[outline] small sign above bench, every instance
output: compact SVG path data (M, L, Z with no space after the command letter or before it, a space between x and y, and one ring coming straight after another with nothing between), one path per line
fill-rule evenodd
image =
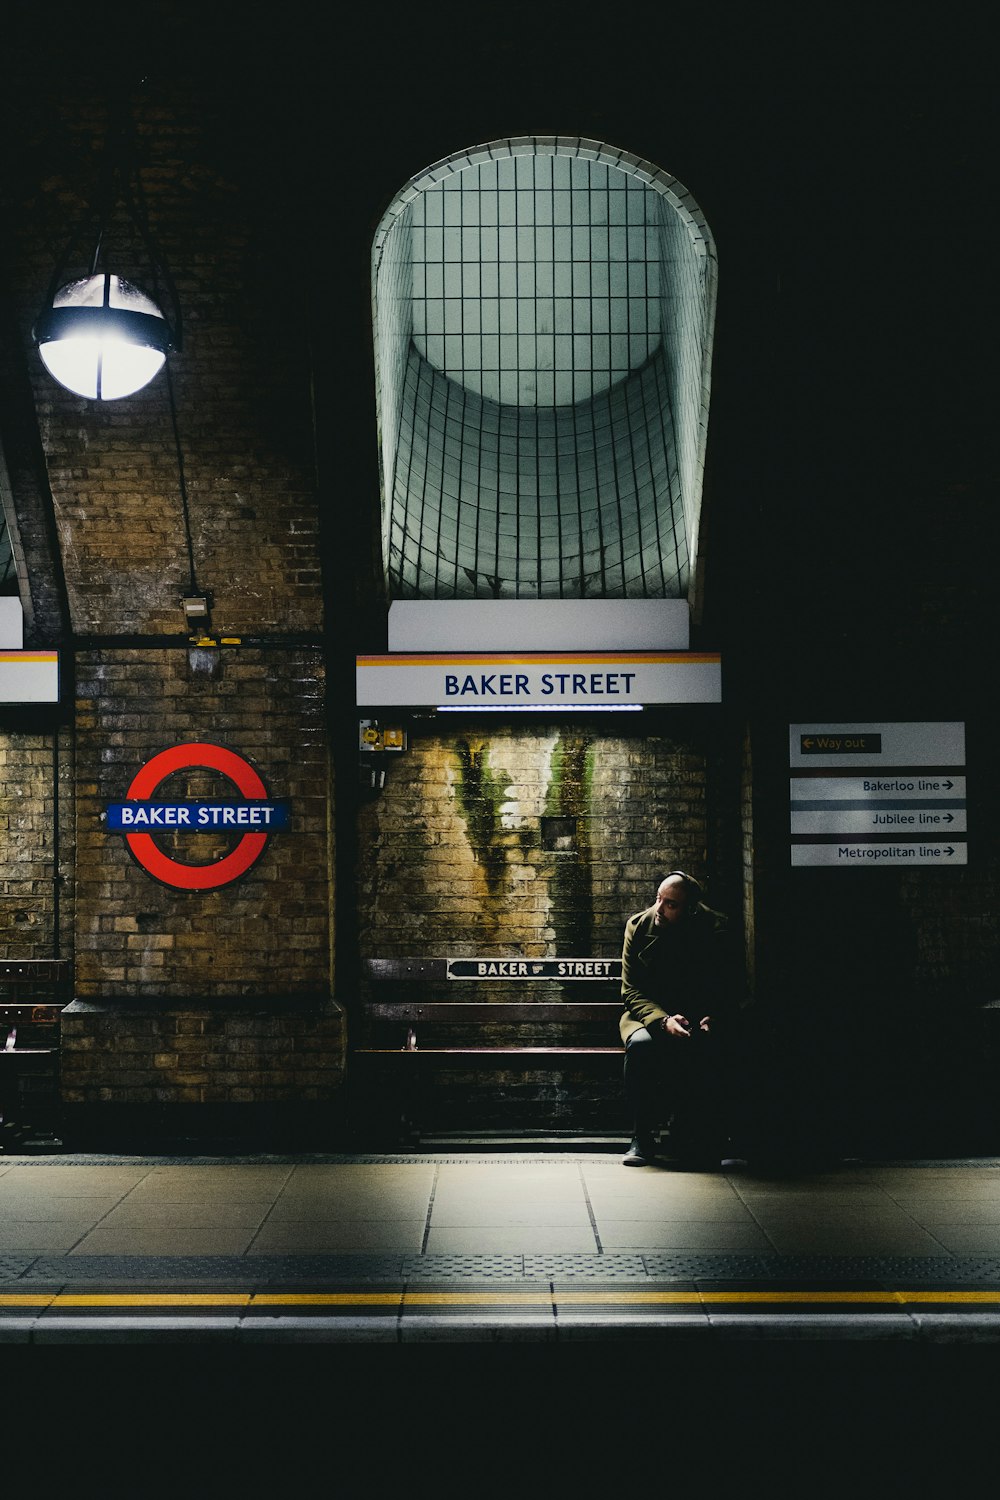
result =
M370 979L384 981L429 980L582 981L621 981L621 958L568 957L564 958L530 958L489 956L454 959L412 959L372 958L364 961L364 969Z

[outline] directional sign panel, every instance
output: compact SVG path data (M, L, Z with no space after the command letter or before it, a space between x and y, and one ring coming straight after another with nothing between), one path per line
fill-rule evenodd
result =
M804 725L789 726L791 865L861 868L907 865L963 865L967 863L967 829L964 725L956 722Z

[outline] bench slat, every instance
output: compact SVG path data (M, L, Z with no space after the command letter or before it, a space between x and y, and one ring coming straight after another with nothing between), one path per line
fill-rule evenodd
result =
M363 961L363 970L370 979L378 981L440 980L447 980L447 959L371 958Z
M570 1078L576 1070L588 1078L620 1069L622 1054L617 1025L623 1006L620 1000L499 1001L425 1000L394 995L384 1000L362 1002L361 1019L364 1029L360 1045L351 1048L366 1078L382 1071L393 1093L401 1135L419 1136L425 1087L442 1073L459 1068L473 1075L519 1068L526 1074L542 1069ZM400 1058L424 1059L423 1063L400 1065Z
M426 1002L418 1000L369 1002L365 1008L368 1015L379 1020L400 1020L415 1016L427 1021L508 1021L522 1019L526 1021L587 1020L601 1020L621 1013L624 1007L620 1001L592 1002L567 1001L563 1002Z
M610 1055L621 1057L622 1047L569 1045L565 1046L501 1045L494 1047L479 1047L475 1046L447 1047L425 1046L393 1048L363 1047L355 1049L356 1053L381 1056L493 1056L502 1055L513 1056L536 1055L560 1056L583 1055Z

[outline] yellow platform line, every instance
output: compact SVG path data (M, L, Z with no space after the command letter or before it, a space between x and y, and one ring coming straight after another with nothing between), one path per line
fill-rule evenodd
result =
M552 1293L491 1293L461 1292L405 1293L405 1304L430 1306L511 1304L616 1305L700 1305L893 1304L952 1301L975 1304L1000 1303L1000 1287L996 1291L902 1291L878 1289L794 1291L790 1290L727 1291L599 1290L569 1290Z
M41 1294L0 1294L0 1306L40 1305L62 1307L100 1307L248 1306L252 1299L252 1293L60 1293L47 1295Z
M271 1307L364 1307L400 1305L407 1307L583 1306L588 1305L651 1306L690 1305L718 1306L859 1305L947 1304L977 1306L1000 1304L1000 1288L988 1290L894 1290L890 1289L697 1291L631 1290L499 1291L457 1291L287 1292L43 1293L0 1293L0 1309L23 1307L81 1308L109 1309L120 1308Z
M360 1293L256 1293L251 1299L254 1305L299 1306L384 1306L398 1304L402 1299L403 1294L401 1290L392 1291Z

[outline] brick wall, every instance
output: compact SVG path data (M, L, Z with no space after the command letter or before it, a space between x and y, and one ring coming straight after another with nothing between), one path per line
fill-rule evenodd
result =
M343 1077L343 1023L338 1008L290 1002L282 1013L269 1006L245 1006L236 1011L185 1004L176 1008L98 1006L77 1000L63 1012L62 1095L69 1109L98 1105L140 1107L171 1105L246 1106L275 1103L299 1106L334 1101Z
M77 994L81 997L211 998L328 993L330 982L330 889L327 814L330 782L324 721L322 656L318 651L222 648L218 677L192 671L186 650L108 650L80 653L77 669ZM122 836L108 832L101 817L108 803L122 799L139 768L167 746L202 739L228 746L255 765L273 797L291 800L292 830L272 835L263 856L239 882L209 892L176 891L156 881L131 858ZM175 834L166 849L183 862L206 863L224 856L235 840L233 834ZM172 776L157 795L166 800L194 795L233 797L234 787L212 772Z
M325 726L323 661L319 651L223 648L221 659L204 671L205 651L108 649L80 653L77 663L77 844L76 1000L63 1016L62 1085L67 1134L76 1142L89 1140L100 1109L128 1108L130 1133L151 1112L204 1106L207 1111L285 1105L289 1116L336 1100L343 1078L346 1037L342 1009L331 1001L331 891L328 816L331 788ZM109 802L122 800L139 767L165 747L203 739L232 748L257 768L272 796L291 803L291 830L272 835L261 858L235 883L204 892L178 891L155 880L129 855L123 836L108 831L102 816ZM211 863L228 853L238 835L211 833L160 837L163 850L183 863ZM213 772L198 770L172 775L156 792L160 800L234 796L233 785Z
M748 989L752 994L756 972L755 959L755 894L756 854L754 834L753 799L753 756L749 730L744 733L741 762L740 807L740 828L742 848L743 900L742 906L746 948L746 958Z
M373 794L361 814L359 901L363 956L620 956L624 922L630 914L649 904L661 875L675 864L703 876L714 861L706 809L707 755L697 737L654 733L633 738L607 736L568 726L540 731L516 726L411 735L409 750L392 759L383 791ZM453 982L442 994L447 998L526 998L523 987L504 995L504 984L463 984L460 997ZM531 986L534 997L563 992L559 984Z
M0 732L0 959L52 958L71 950L74 900L73 869L73 745L69 733L53 729L35 732Z

